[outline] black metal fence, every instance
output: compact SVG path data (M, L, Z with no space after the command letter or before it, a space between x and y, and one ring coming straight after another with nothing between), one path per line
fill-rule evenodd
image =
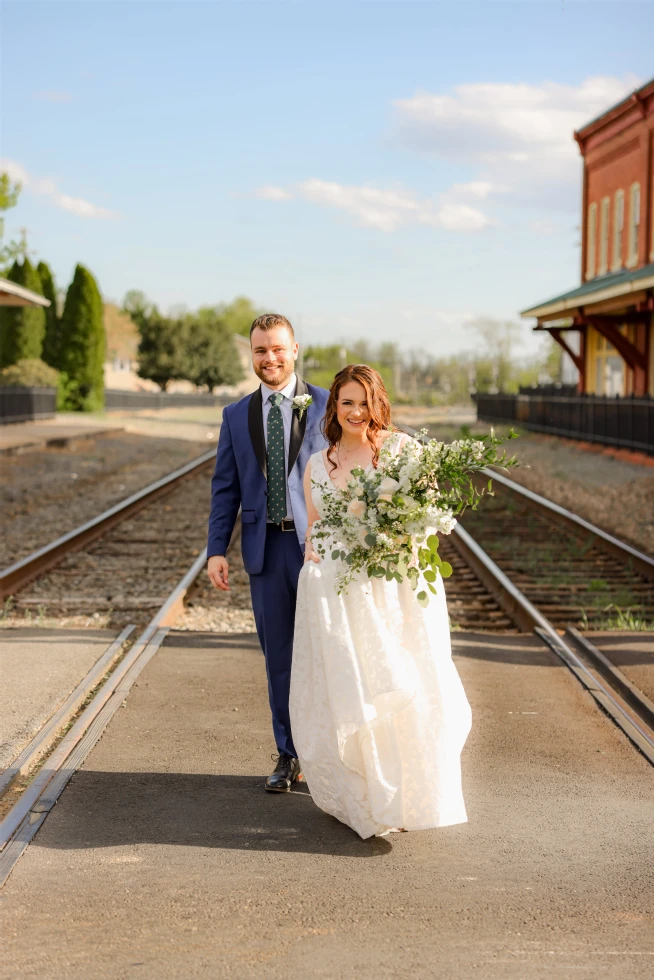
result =
M53 388L31 387L15 386L17 387L0 387L0 424L14 423L51 418L56 414L57 391Z
M613 397L590 395L566 395L545 393L536 389L529 394L474 394L479 420L491 422L514 423L526 429L591 442L638 451L654 455L654 399L650 397Z
M156 410L173 407L220 407L230 403L234 400L234 396L208 394L204 393L175 393L134 391L114 389L105 389L105 411L128 410Z
M234 396L199 393L180 393L148 392L109 389L105 391L105 411L120 411L157 410L165 408L206 407L221 407L234 401ZM52 388L44 388L17 386L15 387L0 387L0 424L4 424L52 418L56 415L57 391Z

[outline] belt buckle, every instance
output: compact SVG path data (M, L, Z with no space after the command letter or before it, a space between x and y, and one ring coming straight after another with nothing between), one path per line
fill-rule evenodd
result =
M287 522L291 524L291 519L283 518L280 526L283 533L284 532L290 532L294 531L294 527L289 527L285 526Z

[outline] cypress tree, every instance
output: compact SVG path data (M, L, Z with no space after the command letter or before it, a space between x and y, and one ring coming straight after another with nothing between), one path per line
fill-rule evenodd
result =
M94 277L86 268L78 264L71 284L68 289L61 321L59 367L66 374L68 407L82 411L92 411L101 409L104 403L104 364L106 345L102 299Z
M0 368L24 359L41 359L46 322L44 307L0 307ZM42 294L41 279L27 257L22 263L16 260L7 275L8 279L38 294Z
M60 320L57 314L56 288L54 278L49 267L45 262L41 261L36 268L41 282L41 291L45 298L50 301L50 305L45 311L46 326L42 352L42 358L46 363L55 368L59 368L60 346Z

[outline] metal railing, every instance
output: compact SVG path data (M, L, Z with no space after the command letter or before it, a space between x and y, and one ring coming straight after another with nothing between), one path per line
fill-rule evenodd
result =
M115 389L105 389L105 411L128 410L156 410L172 407L219 407L229 404L234 400L234 396L192 392L188 393L174 393L134 391Z
M654 455L654 400L650 397L614 397L591 395L558 395L535 391L529 394L489 394L477 393L473 397L477 405L478 420L516 424L526 429Z
M51 418L55 416L57 396L56 388L10 386L0 388L0 424L14 423Z

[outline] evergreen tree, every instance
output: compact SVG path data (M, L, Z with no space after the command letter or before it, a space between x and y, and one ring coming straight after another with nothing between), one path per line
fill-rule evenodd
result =
M59 368L60 346L60 319L57 313L57 307L56 288L54 278L49 267L45 262L41 261L37 266L37 270L41 283L41 291L45 298L50 301L50 305L45 311L46 326L42 354L42 358L46 363L55 368Z
M78 264L71 284L68 289L61 321L59 366L66 376L67 390L66 400L68 408L81 411L91 411L101 409L104 402L104 364L106 345L102 299L94 277L86 268Z
M0 368L24 359L37 359L41 357L46 324L45 309L39 306L0 307ZM16 260L7 274L8 279L38 294L42 294L41 279L27 257L22 263Z

